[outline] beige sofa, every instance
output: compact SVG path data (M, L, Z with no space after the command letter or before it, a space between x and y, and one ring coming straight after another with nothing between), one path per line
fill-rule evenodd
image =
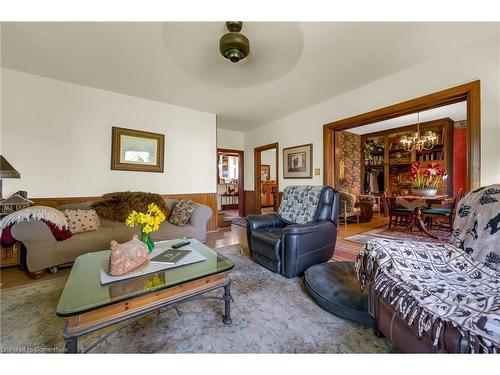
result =
M16 223L11 230L12 236L26 247L26 267L31 274L56 266L72 262L81 254L109 249L110 241L115 240L119 242L124 242L130 240L133 234L139 234L138 228L131 228L122 223L101 219L101 225L100 230L75 234L67 240L57 241L52 234L48 226L43 221L27 221ZM165 222L161 224L160 229L152 234L151 238L155 241L188 237L196 238L203 243L206 239L206 230L208 221L212 214L211 208L197 203L196 208L187 225L181 227ZM58 209L90 209L90 203L66 205L58 207ZM175 207L176 200L166 199L166 203L171 208Z

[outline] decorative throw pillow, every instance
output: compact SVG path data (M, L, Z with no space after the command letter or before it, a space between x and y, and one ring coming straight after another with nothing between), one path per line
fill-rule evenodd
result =
M74 234L79 233L98 230L100 226L100 221L98 216L95 210L71 209L64 209L64 213L68 219L70 231Z
M170 216L169 221L172 224L179 226L185 226L188 222L190 218L196 207L192 201L188 200L179 200L174 207Z

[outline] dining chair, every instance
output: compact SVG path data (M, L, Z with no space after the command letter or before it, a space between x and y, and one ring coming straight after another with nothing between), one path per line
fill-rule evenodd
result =
M422 209L422 214L424 218L428 220L428 227L431 228L436 225L442 228L452 230L455 216L456 210L460 201L465 195L465 189L461 188L457 192L454 197L454 200L451 207L431 207ZM437 222L436 219L444 219L448 221L447 223Z
M388 188L383 194L386 205L388 209L389 223L389 230L393 226L402 225L406 225L409 221L414 212L412 209L408 209L403 207L399 207L396 203L396 194Z

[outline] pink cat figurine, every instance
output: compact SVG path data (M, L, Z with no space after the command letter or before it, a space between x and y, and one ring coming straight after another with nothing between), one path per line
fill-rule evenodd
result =
M138 235L134 235L130 241L120 244L115 241L111 241L111 253L109 263L109 274L113 276L118 276L126 274L143 265L146 265L148 261L148 249L146 245L138 239Z

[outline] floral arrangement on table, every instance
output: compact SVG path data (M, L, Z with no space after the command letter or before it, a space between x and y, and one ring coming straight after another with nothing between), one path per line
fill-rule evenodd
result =
M137 212L134 210L130 213L125 222L126 226L132 227L141 226L141 241L146 244L150 253L154 248L154 243L150 238L151 233L158 230L161 223L166 219L165 215L156 204L152 203L148 205L146 213L141 212Z
M411 184L412 192L415 193L415 190L428 190L428 192L423 195L435 195L439 187L440 182L447 179L448 175L446 169L442 167L439 163L435 162L427 164L427 168L422 170L420 169L422 162L413 162L407 175L407 176Z

